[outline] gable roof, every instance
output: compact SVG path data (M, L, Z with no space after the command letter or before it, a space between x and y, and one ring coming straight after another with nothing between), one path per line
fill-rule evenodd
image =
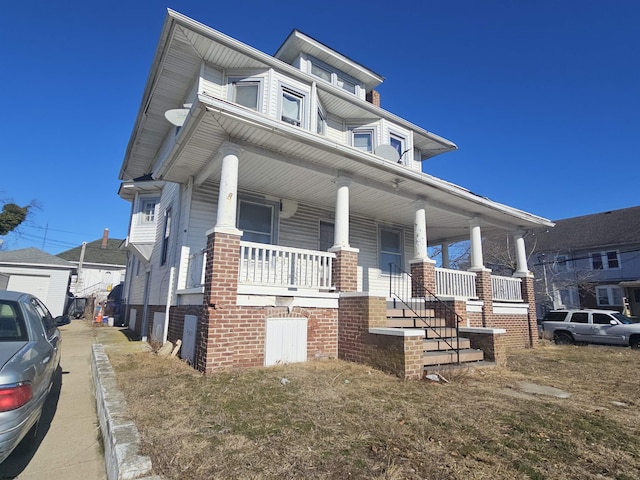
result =
M74 267L73 264L57 256L51 255L43 251L33 247L9 251L4 251L0 252L0 263L7 264L11 264L49 266L66 267L70 269Z
M120 239L108 239L106 248L102 249L102 239L87 243L84 256L83 263L110 265L117 265L126 266L127 255L126 251L119 248L123 241ZM81 245L72 249L59 253L58 257L75 263L79 263L82 247Z
M602 247L613 247L640 243L640 206L558 220L555 227L544 233L537 234L536 251L571 251Z

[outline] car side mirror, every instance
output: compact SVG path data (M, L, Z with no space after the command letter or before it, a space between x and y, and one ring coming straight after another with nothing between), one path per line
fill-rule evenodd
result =
M68 315L63 315L55 318L56 326L61 326L65 325L70 324L70 319Z
M612 325L618 325L618 321L613 319L611 319L609 323Z

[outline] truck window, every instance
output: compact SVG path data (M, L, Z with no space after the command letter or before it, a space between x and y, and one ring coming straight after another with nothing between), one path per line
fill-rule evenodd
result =
M575 323L588 323L588 313L584 312L574 312L571 317L570 322Z
M593 316L593 324L609 325L612 319L609 315L600 313L594 313Z

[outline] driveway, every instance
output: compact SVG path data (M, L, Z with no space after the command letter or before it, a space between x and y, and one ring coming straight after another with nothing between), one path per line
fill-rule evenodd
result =
M21 456L15 452L0 465L0 479L41 480L106 480L106 475L101 440L99 433L90 367L91 346L94 342L94 328L84 320L73 320L70 324L60 328L63 340L62 345L61 367L44 408L38 438L38 444L35 451Z

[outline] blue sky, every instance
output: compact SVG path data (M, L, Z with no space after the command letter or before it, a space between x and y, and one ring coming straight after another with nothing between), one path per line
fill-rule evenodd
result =
M126 238L130 205L118 197L118 175L168 6L271 55L295 27L386 77L380 88L382 107L456 143L460 149L426 161L423 170L491 199L553 220L639 205L638 190L640 148L640 2L630 0L448 1L397 0L393 2L295 1L259 1L227 2L178 0L170 3L149 0L96 2L23 0L3 3L0 12L0 166L0 201L24 204L34 201L40 205L18 232L5 237L4 249L36 247L54 254L101 237L104 228L109 228L111 238Z

